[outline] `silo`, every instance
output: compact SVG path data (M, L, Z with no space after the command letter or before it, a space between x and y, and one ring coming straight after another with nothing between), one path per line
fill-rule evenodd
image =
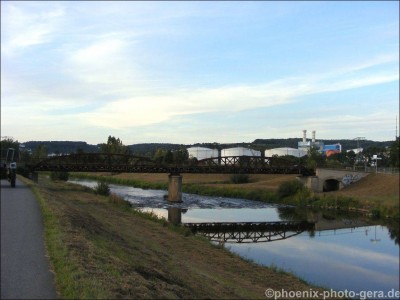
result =
M217 159L218 157L218 151L217 149L213 149L202 147L191 147L186 150L188 150L189 158L195 158L198 160L199 160L216 157Z
M282 147L284 148L279 148L269 149L265 150L265 157L271 157L275 155L279 156L292 155L290 156L301 157L307 155L307 151L306 151L302 149L298 149L287 147Z
M221 150L221 157L232 156L261 156L261 152L259 151L248 148L240 147L237 147L233 148L229 148Z

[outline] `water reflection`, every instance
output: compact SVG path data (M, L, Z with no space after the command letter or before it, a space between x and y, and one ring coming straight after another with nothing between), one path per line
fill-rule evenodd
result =
M306 230L311 231L315 231L315 225L316 224L304 221L301 222L293 221L287 222L213 222L191 223L183 223L183 225L191 229L194 234L202 235L215 242L222 243L252 243L276 241L286 239L297 235ZM178 207L168 207L168 221L176 225L182 224L182 212L188 210L184 210Z
M178 207L169 207L167 208L168 214L168 221L173 224L176 225L178 225L182 223L182 213L184 213L188 210L186 209L182 209Z
M301 234L291 239L284 240L278 243L243 245L245 244L235 244L229 245L229 250L265 266L274 265L290 271L312 283L339 290L349 289L354 291L371 290L379 290L386 291L392 289L399 289L399 249L393 246L387 238L389 233L386 228L378 226L363 227L321 231L317 232L311 240L307 234ZM377 239L382 239L378 244L371 242L371 238L375 238L375 228L377 232Z

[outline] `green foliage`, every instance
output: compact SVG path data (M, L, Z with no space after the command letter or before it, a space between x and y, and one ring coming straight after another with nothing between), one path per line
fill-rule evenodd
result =
M303 188L303 184L297 180L289 180L291 181L286 181L281 184L280 185L277 192L278 197L282 199L286 197L294 195L300 190Z
M325 157L321 155L315 147L311 147L308 152L307 160L306 162L306 166L309 168L315 169L318 167L323 166L325 161Z
M50 179L53 181L58 181L56 180L64 181L68 181L69 177L69 173L64 171L52 171L50 174Z
M109 196L110 194L110 190L109 186L106 182L102 181L99 181L95 189L96 194L102 195L105 196Z
M297 180L291 180L289 181L283 182L279 187L277 193L278 198L282 200L283 199L288 197L292 197L296 196L297 200L298 198L304 196L309 196L310 191L309 193L308 189L299 181Z
M400 166L400 138L397 138L397 140L393 142L391 146L390 147L390 164L392 167L399 168Z
M48 156L48 152L47 147L43 144L39 144L41 145L38 145L34 152L32 154L32 160L36 162L38 162L47 158Z
M1 157L1 161L6 160L7 156L7 151L9 148L13 148L15 150L14 155L14 161L18 161L19 159L19 142L15 140L15 141L11 138L6 138L0 141Z
M231 183L238 184L248 183L249 181L249 175L247 174L240 173L238 174L232 174L230 177L230 179Z
M114 136L109 136L106 144L101 144L100 146L101 152L105 153L122 154L130 154L130 152L129 147L125 146L119 138L115 138Z
M181 148L173 150L160 148L156 151L154 157L153 155L153 160L159 163L172 164L170 163L180 164L187 163L189 158L188 152L186 148L185 147L181 147Z

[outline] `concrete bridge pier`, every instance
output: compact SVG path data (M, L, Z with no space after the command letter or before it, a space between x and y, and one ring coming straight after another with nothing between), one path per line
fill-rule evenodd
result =
M170 174L169 176L168 195L168 201L177 203L182 202L182 175Z

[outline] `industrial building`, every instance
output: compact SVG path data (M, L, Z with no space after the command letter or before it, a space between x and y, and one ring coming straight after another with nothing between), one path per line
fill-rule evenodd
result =
M298 142L298 149L286 147L282 148L277 148L269 149L265 150L265 157L271 157L274 155L282 156L287 155L291 155L297 157L302 157L307 155L312 146L313 147L322 154L328 156L328 157L336 153L341 153L342 149L341 144L326 145L321 141L316 141L316 131L312 131L312 139L307 141L307 130L303 130L303 139Z
M229 148L221 150L221 155L222 157L233 156L261 156L261 152L256 150L251 149L242 147L236 147L234 148Z
M198 160L199 160L210 158L214 158L212 157L218 158L218 151L217 149L213 149L202 147L191 147L186 150L188 150L189 158L195 158Z
M265 150L265 157L271 157L276 155L278 156L282 156L289 155L297 157L302 157L307 155L307 150L302 149L298 149L287 147L282 147L284 148L279 148L269 149Z

